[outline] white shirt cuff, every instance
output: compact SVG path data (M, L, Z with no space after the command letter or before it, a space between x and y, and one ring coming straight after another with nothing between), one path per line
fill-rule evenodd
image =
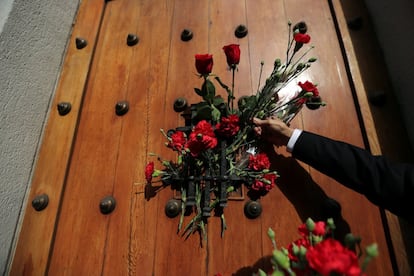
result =
M296 142L302 132L302 130L298 129L294 129L292 134L288 142L287 147L287 151L291 153L293 150Z

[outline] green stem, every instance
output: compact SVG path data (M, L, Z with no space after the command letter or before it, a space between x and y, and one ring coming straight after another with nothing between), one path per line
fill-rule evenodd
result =
M181 213L179 222L178 231L179 233L181 230L184 218L185 211L186 197L186 191L183 187L183 185L181 185L181 199L182 197L181 206Z
M366 256L363 261L362 265L361 266L361 270L365 272L367 268L368 265L372 259L372 257L370 256Z
M232 67L232 83L231 96L230 94L231 100L231 109L232 113L234 109L234 103L233 105L234 99L234 94L235 72L235 68L237 67Z
M236 140L235 140L227 147L226 152L226 156L234 152L235 149L239 148L240 145L246 142L244 141L248 132L249 131L251 130L251 126L250 125L246 125L242 130L242 132L238 135Z
M224 213L222 213L221 216L222 226L221 237L224 237L224 233L227 228L226 221L224 215Z
M258 87L257 90L259 94L260 91L261 77L262 77L264 62L262 61L261 63L259 75Z

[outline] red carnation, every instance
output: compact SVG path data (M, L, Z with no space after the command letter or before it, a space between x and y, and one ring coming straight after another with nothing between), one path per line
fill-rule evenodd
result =
M319 92L317 88L312 82L306 81L305 83L299 82L298 84L302 89L304 91L308 92L312 92L314 97L315 97L319 96Z
M145 168L145 175L147 183L151 183L152 179L152 175L154 171L154 161L153 163L152 161L148 163Z
M217 139L215 136L214 131L210 123L205 120L203 120L198 123L190 134L187 146L190 150L190 151L193 156L197 156L201 152L207 149L213 148L217 146Z
M169 147L175 150L179 151L183 150L186 143L186 137L183 131L175 131L171 136L171 140L168 144L168 148Z
M328 276L333 274L337 275L356 276L361 276L361 270L358 263L358 258L354 252L346 248L340 243L336 240L330 238L320 242L313 247L308 248L306 255L306 258L311 268L323 276Z
M269 191L275 187L276 183L277 175L273 173L268 173L270 174L266 174L262 177L271 183L265 183L264 189L267 191Z
M212 72L213 62L213 56L210 54L196 54L195 57L195 65L197 70L199 74L203 75L207 75L211 73Z
M239 64L240 58L240 49L238 44L231 44L223 47L223 49L225 53L227 59L227 63L230 67L234 67L235 65Z
M264 190L264 186L265 186L264 182L260 181L259 179L255 179L255 180L252 185L251 188L252 189L257 191Z
M260 153L258 154L249 156L249 163L248 168L257 171L261 171L265 169L269 169L271 164L270 163L268 156L264 153Z
M239 118L238 116L233 114L234 115L230 115L227 117L223 117L221 118L221 122L216 125L216 132L221 136L229 138L234 136L238 133L240 129L239 122Z
M198 122L196 126L194 127L193 132L193 133L206 135L208 136L215 137L214 131L210 123L205 120L201 120L203 121Z
M294 36L294 40L298 43L304 44L309 43L311 38L308 34L304 34L299 32L300 33L295 33Z
M271 173L270 174L266 174L261 178L263 179L255 179L251 187L253 190L260 191L270 191L271 189L275 187L275 181L277 177L275 174ZM268 181L263 181L266 180Z

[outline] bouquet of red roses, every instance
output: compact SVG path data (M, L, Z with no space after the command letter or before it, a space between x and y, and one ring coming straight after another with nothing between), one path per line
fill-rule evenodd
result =
M198 230L206 237L205 227L207 218L212 210L222 209L226 206L228 194L242 185L247 186L250 191L263 195L274 187L278 176L277 172L270 170L270 162L265 152L258 152L258 140L254 134L252 119L257 117L262 119L271 116L276 116L288 123L301 109L304 104L313 109L324 104L315 85L308 81L297 84L300 90L286 93L286 85L311 66L317 60L313 57L303 61L310 48L296 60L294 58L304 44L310 41L305 22L301 22L292 27L289 22L289 38L286 62L282 63L280 59L275 60L273 71L263 86L255 95L240 97L234 107L234 78L240 59L240 45L232 44L223 47L227 62L233 76L231 87L224 84L219 77L212 74L214 57L210 54L195 54L195 67L202 81L201 88L194 88L195 93L201 97L201 101L185 108L183 112L186 119L186 126L167 131L161 130L167 141L166 146L176 153L176 160L165 160L160 156L153 154L163 166L163 169L155 169L154 161L149 162L145 170L147 184L151 185L156 177L166 185L170 185L180 191L181 199L173 204L181 207L181 216L178 228L181 232L185 213L192 212L194 215L182 232L188 236ZM227 100L216 94L216 86L226 91ZM222 232L226 229L224 214L221 210Z
M275 232L269 227L268 235L272 242L273 248L273 253L271 257L272 270L268 274L259 268L257 275L262 276L273 275L271 276L296 275L318 275L327 276L334 275L357 276L365 275L364 273L369 262L378 255L378 249L375 243L366 247L365 252L365 257L360 265L359 260L363 254L360 246L361 238L357 237L352 234L346 234L344 245L334 238L335 225L333 219L328 219L326 222L322 221L315 222L310 218L298 228L301 238L293 242L286 248L277 249L275 238Z

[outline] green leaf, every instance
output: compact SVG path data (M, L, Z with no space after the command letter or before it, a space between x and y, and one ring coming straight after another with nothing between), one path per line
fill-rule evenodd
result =
M213 99L215 95L215 87L214 85L210 80L206 79L202 86L202 89L203 99L209 102L211 102Z
M221 116L221 112L213 105L210 107L212 108L211 115L213 121L217 122L219 121Z
M257 99L255 95L251 96L245 96L240 98L238 102L238 106L241 111L243 111L247 109L254 109L254 108L257 104Z
M198 95L202 97L206 96L205 95L203 91L198 88L194 88L194 90L196 93Z
M204 120L202 119L209 120L212 118L212 109L210 105L209 106L207 102L201 102L196 105L196 109L195 114L194 114L192 119L199 120Z
M225 104L224 100L221 96L217 96L213 98L213 105L217 107L219 107L221 105Z

